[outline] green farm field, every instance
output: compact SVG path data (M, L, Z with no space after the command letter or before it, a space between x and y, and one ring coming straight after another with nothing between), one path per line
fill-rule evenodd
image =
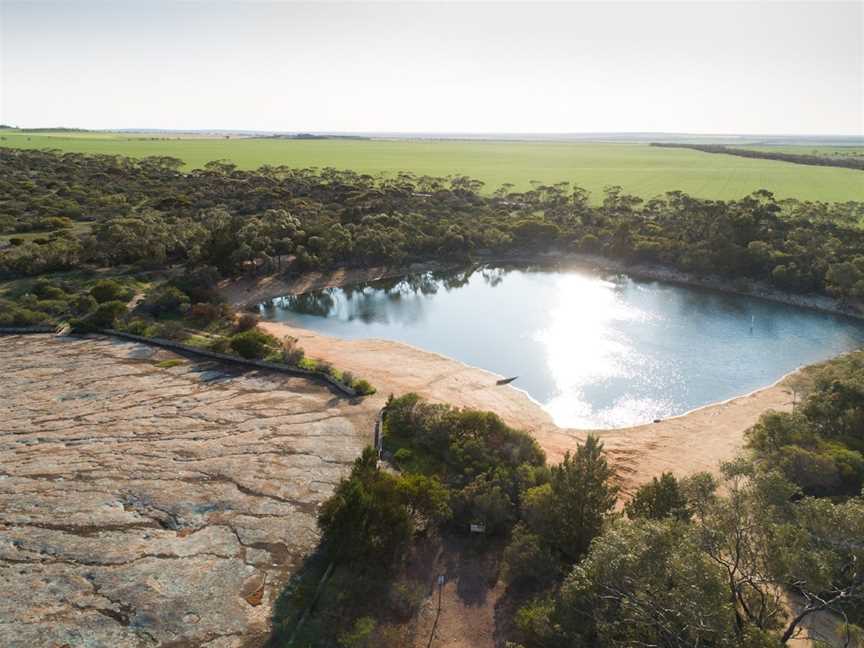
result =
M0 146L26 148L47 148L88 153L117 154L132 156L167 155L185 160L187 168L201 168L208 160L229 159L242 168L253 169L265 164L298 167L333 167L361 172L391 174L404 170L420 175L444 176L462 173L485 182L487 192L509 182L519 189L529 188L532 180L549 184L567 180L586 189L598 200L605 186L621 185L626 191L647 198L677 189L695 196L714 199L736 199L763 187L779 197L819 201L864 201L864 173L849 169L810 166L677 149L656 148L644 144L427 140L280 140L276 139L176 137L110 133L41 134L2 131Z

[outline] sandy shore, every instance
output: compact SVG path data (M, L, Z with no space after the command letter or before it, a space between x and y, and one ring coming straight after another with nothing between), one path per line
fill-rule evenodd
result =
M561 428L555 425L548 413L522 391L509 386L495 385L500 376L441 355L398 342L378 339L362 340L346 340L275 322L263 322L262 327L274 335L296 337L309 356L325 360L370 380L379 390L373 398L383 404L389 394L398 395L414 391L430 400L497 412L509 425L531 432L545 450L550 461L558 462L567 450L571 451L592 431ZM704 470L716 471L719 462L733 458L743 447L744 433L767 409L786 410L791 408L791 392L783 379L776 384L725 402L707 406L678 417L651 424L619 429L594 431L602 440L618 471L622 487L627 491L664 471L669 471L681 476Z
M322 359L371 381L379 391L373 398L382 404L390 393L398 395L413 391L430 400L497 412L510 425L532 432L554 463L593 432L603 440L607 451L614 462L625 493L666 470L680 476L703 470L716 471L720 462L734 457L743 447L745 431L767 410L787 411L792 407L788 376L770 386L725 402L713 404L657 423L612 430L578 430L557 427L547 413L525 393L512 387L495 385L500 376L444 356L395 341L377 339L344 340L282 323L266 322L261 326L276 336L296 337L309 356ZM227 300L236 305L254 304L282 294L297 294L316 289L444 268L440 263L426 263L404 268L382 267L307 274L294 278L243 279L224 283L220 289ZM588 255L546 255L539 257L506 260L510 262L554 263L557 267L626 272L633 276L696 285L730 292L737 292L728 282L694 277L667 268L648 266L625 266L615 261ZM745 293L768 299L848 315L843 307L830 297L788 295L751 286Z

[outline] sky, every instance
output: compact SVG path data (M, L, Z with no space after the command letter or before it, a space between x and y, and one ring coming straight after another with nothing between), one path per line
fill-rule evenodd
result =
M526 133L643 132L864 135L864 2L627 2L515 3L511 2L385 3L118 0L57 2L0 0L0 122L27 127L222 129L335 132Z

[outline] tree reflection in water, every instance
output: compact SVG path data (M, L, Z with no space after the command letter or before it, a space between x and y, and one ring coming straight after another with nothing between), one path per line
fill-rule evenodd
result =
M335 306L335 301L332 292L333 288L296 295L288 295L276 300L277 307L303 314L325 317L331 314Z

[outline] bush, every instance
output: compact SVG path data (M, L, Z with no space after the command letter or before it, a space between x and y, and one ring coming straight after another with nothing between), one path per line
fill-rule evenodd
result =
M212 323L222 317L223 311L223 306L210 303L196 303L189 309L189 317L197 322L204 324Z
M254 329L258 324L260 319L258 315L257 315L247 313L240 316L237 321L234 328L235 332L240 333Z
M131 334L143 336L147 336L151 325L148 321L138 318L136 318L125 324L122 328L122 330Z
M70 302L70 306L73 314L80 317L85 316L96 309L97 305L97 302L90 293L83 292L76 295Z
M126 313L127 310L126 303L119 301L108 301L99 304L96 309L90 316L86 318L89 324L97 328L113 328L117 319Z
M505 577L508 583L520 586L542 586L554 580L558 574L558 564L548 547L543 542L540 536L533 533L524 525L520 523L514 527L510 542L505 551L503 557Z
M357 393L363 395L369 395L374 394L376 390L368 381L364 379L359 379L361 380L356 380L352 386Z
M253 329L232 335L230 345L232 350L242 357L248 359L263 359L274 347L278 348L279 344L278 340L272 336L258 329Z
M231 350L231 341L228 337L221 336L209 344L208 348L212 351L217 353L221 353L228 354Z
M189 297L184 293L175 287L171 286L163 286L148 294L142 304L142 308L156 317L168 314L179 314L185 311L189 307L190 301Z
M309 371L316 371L318 366L318 362L312 358L304 357L298 362L297 366L302 369Z
M403 620L409 620L416 614L420 607L425 596L425 589L422 583L417 581L413 581L400 582L393 585L388 594L388 607L397 617Z
M108 279L104 279L96 282L89 292L97 302L102 303L114 301L128 301L132 296L132 291L113 280Z
M7 302L0 302L0 326L29 326L41 324L49 322L50 318L47 314L35 311L27 308L23 308Z
M69 311L69 305L65 299L40 299L35 305L36 309L40 311L49 313L53 315L61 315Z
M166 321L168 322L157 323L152 326L152 336L179 341L184 339L189 336L181 322L174 321Z
M297 345L296 339L290 338L285 338L282 343L283 345L281 361L291 366L299 366L305 358L305 353L303 349Z
M411 450L407 448L401 448L395 452L394 457L395 462L399 465L403 465L413 460L413 454Z
M68 293L59 286L46 279L39 279L33 287L32 292L41 300L64 300L68 298Z
M317 362L317 366L316 370L331 376L335 377L335 369L333 365L326 361L320 360Z
M471 524L479 524L485 526L486 533L492 535L503 531L512 522L514 511L510 500L500 486L482 477L478 477L459 492L453 506L454 512L454 518L460 528L467 531Z
M631 500L625 504L625 511L630 519L642 518L651 519L662 519L666 517L674 517L681 520L688 520L690 516L687 506L687 500L677 479L670 472L664 472L660 478L654 477L651 483L640 486Z
M377 625L375 620L371 617L362 617L355 620L351 630L340 635L338 640L339 644L342 648L372 648L372 635Z
M189 296L191 300L198 302L207 302L211 303L219 301L215 288L221 276L219 272L215 267L209 266L202 266L186 273L184 275L173 280L172 284Z

